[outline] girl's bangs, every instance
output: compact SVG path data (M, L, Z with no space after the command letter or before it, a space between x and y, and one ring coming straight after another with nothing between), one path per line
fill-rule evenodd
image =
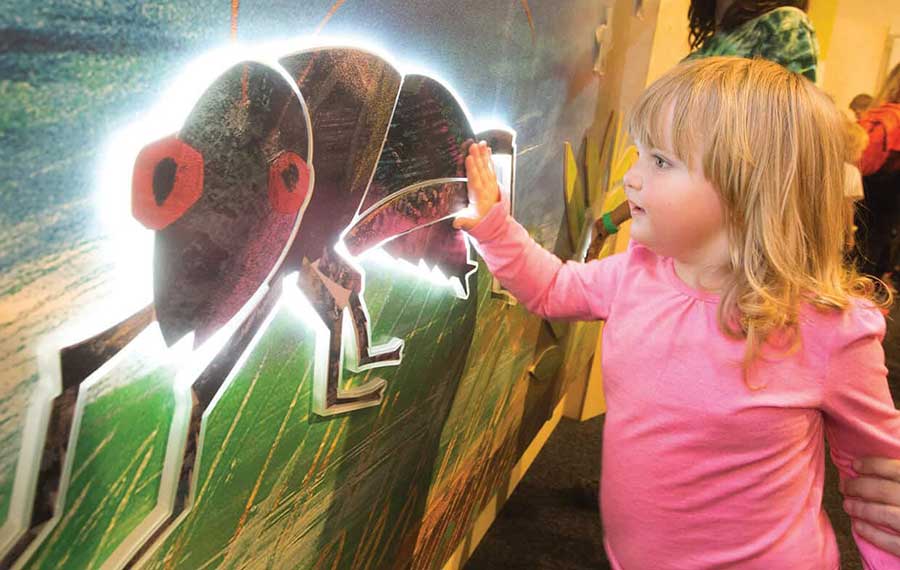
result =
M693 134L706 132L708 119L705 107L700 101L693 74L685 73L677 74L670 72L659 79L646 89L636 103L629 117L628 130L633 140L647 148L656 148L672 154L681 161L692 167L701 141Z

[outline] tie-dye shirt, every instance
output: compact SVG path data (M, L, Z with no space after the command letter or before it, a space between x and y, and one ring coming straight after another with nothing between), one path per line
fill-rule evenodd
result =
M818 46L814 30L806 14L800 9L793 7L783 7L774 9L731 30L717 32L705 41L701 47L685 59L689 60L715 56L734 56L748 58L758 57L775 62L794 72L802 74L812 81L816 81L816 71L818 56Z

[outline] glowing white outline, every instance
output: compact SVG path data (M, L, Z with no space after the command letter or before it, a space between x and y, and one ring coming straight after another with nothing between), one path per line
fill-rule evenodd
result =
M54 506L53 516L45 522L43 526L12 566L14 570L22 568L53 531L62 517L74 462L77 443L88 392L95 385L128 354L134 352L141 342L149 342L156 332L164 349L165 345L157 323L153 322L137 334L135 338L87 377L79 386L72 423L67 439L70 444L61 470L58 494ZM31 403L26 417L44 427L40 434L30 438L40 441L39 453L26 457L20 457L32 469L32 476L24 481L29 487L31 500L27 506L26 520L30 519L37 482L37 475L48 430L52 400L62 393L62 387L59 354L60 349L73 343L60 341L71 336L67 333L57 337L52 345L59 347L54 350L44 350L39 355L39 381L49 398ZM185 351L190 352L187 336L162 354L168 353L168 362L176 362L186 359ZM20 532L4 548L11 546L29 527L23 526ZM148 514L148 518L158 509L159 499L155 508ZM28 439L30 434L24 434L23 442Z
M220 351L269 288L268 283L280 269L289 249L285 246L258 289L229 321L193 352L185 371L177 374L172 386L175 403L161 476L157 505L123 540L101 565L101 570L113 570L128 562L133 555L172 513L188 430L191 406L190 385ZM49 415L53 399L63 393L59 357L61 349L94 335L75 335L74 330L88 328L72 326L60 333L47 337L38 352L39 372L37 387L31 395L22 436L8 515L0 531L0 555L5 556L10 548L28 531L36 492L38 473L49 426ZM61 519L85 404L84 400L89 390L148 328L144 330L79 385L59 488L53 515L13 563L12 570L19 570L27 563ZM307 159L310 172L307 191L287 243L293 243L314 190L315 178L311 121L307 105L294 81L279 63L242 58L226 67L223 71L244 62L258 63L281 75L299 101L307 132L308 148ZM173 351L188 339L193 343L193 333L189 333L168 350ZM191 102L192 108L221 73ZM30 442L36 452L25 453ZM158 322L154 321L150 326L159 331ZM213 410L215 396L206 411ZM169 469L173 462L178 463L175 471ZM18 521L10 515L14 512L18 513ZM125 303L113 303L117 308ZM133 170L134 159L129 164ZM168 513L155 520L163 512Z
M379 200L363 212L356 215L348 227L341 232L336 249L341 249L340 253L344 259L348 261L353 257L346 249L344 238L359 220L364 217L370 212L387 203L398 198L401 194L410 194L424 187L447 183L467 182L467 178L451 177L433 179L409 185L398 190ZM425 265L427 272L436 273L444 278L447 283L453 288L456 296L462 300L468 299L467 289L457 275L446 277L437 267L428 268L426 263L420 259L419 263ZM403 262L403 260L396 259L381 248L385 243L441 221L458 216L461 213L455 213L430 223L424 226L420 226L384 240L373 246L366 251L358 255L359 258L364 258L368 251L377 249L396 262ZM471 247L467 237L465 241L467 263L475 266L462 277L466 281L478 268L477 261L471 257ZM361 266L353 263L353 268L365 274Z
M328 361L330 357L330 340L332 332L301 293L300 297L312 311L308 323L316 334L314 355L311 412L322 417L326 417L381 405L386 384L384 379L376 378L361 386L346 390L341 389L346 342L346 326L349 315L347 306L341 309L342 322L338 377L336 391L338 397L353 398L378 393L378 397L369 401L358 401L327 406L328 372ZM369 315L364 296L365 282L365 272L347 252L342 240L343 232L333 248L342 259L360 275L360 289L357 296L366 319L366 333L369 344L369 356L375 356L396 350L400 350L398 358L360 366L355 335L352 346L353 364L348 367L353 371L358 372L385 366L398 366L402 362L403 340L394 337L383 345L372 348L371 339L371 328L368 324ZM394 115L405 80L405 74L391 58L372 50L343 45L341 46L328 46L332 49L349 49L361 51L380 59L401 78L391 108L391 118ZM305 48L283 53L279 59L315 52L323 46L310 46ZM377 163L371 171L359 205L364 202L377 168ZM381 155L390 131L389 122L380 142L377 156ZM352 330L356 331L350 317ZM322 334L322 326L326 332Z
M397 98L407 75L422 75L444 86L459 106L476 135L489 129L501 129L515 136L515 131L504 123L493 120L475 122L464 101L451 86L435 72L409 64L401 65L385 50L369 42L360 42L358 38L344 38L336 43L333 38L308 36L250 46L235 43L208 51L187 62L156 105L138 119L110 135L105 151L102 170L116 169L116 165L127 164L132 168L138 151L148 143L178 131L198 100L224 71L242 62L257 62L275 70L285 78L298 98L306 118L309 145L310 187L290 238L293 242L314 189L313 145L312 128L305 100L295 82L279 62L282 57L323 48L346 48L364 51L382 59L402 76ZM290 248L285 248L264 283L238 313L223 327L187 357L178 354L194 341L192 332L168 349L170 353L190 360L183 374L178 372L172 386L175 405L161 476L157 505L122 541L100 567L104 570L119 570L172 513L186 440L190 407L190 385L220 351L250 310L255 307L268 287L267 283L279 268ZM37 482L37 471L48 431L49 411L53 399L62 393L59 349L91 336L80 335L69 343L52 343L54 348L38 350L39 378L31 394L22 433L8 515L0 529L0 555L4 556L29 528ZM54 514L13 564L14 570L22 568L53 530L61 517L79 433L87 391L148 329L144 330L79 385L66 457ZM103 247L107 250L124 244L130 252L136 238L117 240L114 234L135 231L137 222L108 206L110 198L122 193L112 176L107 184L101 174L95 198L102 223L112 230ZM285 281L282 293L208 406L201 421L195 464L199 464L207 417L232 381L234 376L288 294L296 291L301 299L295 303L313 309L297 286ZM137 562L141 566L192 509L198 470L192 471L191 494L182 512ZM323 348L327 368L329 344L320 342L317 321L324 327L316 311L298 313L316 333L314 369L317 377ZM135 301L124 295L104 299L103 308L133 306ZM460 300L469 296L457 276L446 279ZM339 242L335 248L365 278L365 272ZM356 372L383 366L400 365L403 353L397 360L350 368ZM467 262L476 266L463 277L467 280L478 270L476 260L472 259L470 238L466 235ZM392 350L393 339L372 353ZM368 312L361 289L358 296L368 319ZM361 407L372 407L383 403L383 396L379 399ZM152 231L140 229L138 235L152 236ZM26 454L29 441L37 453ZM362 387L343 392L347 396L377 380ZM142 257L131 252L125 259ZM441 272L434 267L430 279ZM121 266L122 256L112 256ZM79 324L65 329L87 328ZM388 135L387 129L381 144L382 149ZM515 153L513 149L512 166L514 175ZM42 345L50 338L59 338L52 332ZM341 349L343 362L344 342L342 338ZM135 145L122 142L143 141ZM157 521L152 518L166 512ZM177 110L179 102L186 108ZM131 293L132 287L121 287Z
M307 133L307 161L309 176L307 191L288 240L260 287L234 316L195 351L196 356L184 374L177 375L173 385L176 401L176 408L170 428L170 436L160 480L160 490L157 504L166 501L165 515L149 524L150 514L130 532L103 563L100 570L117 570L126 564L173 512L178 484L183 466L184 450L189 430L190 413L192 409L191 387L196 379L220 352L229 339L257 306L270 288L269 284L280 269L298 232L315 187L314 148L311 119L306 102L293 79L278 62L244 58L228 66L225 70L244 62L258 63L280 74L299 101ZM202 415L190 485L190 493L180 514L138 560L135 566L140 567L192 509L196 487L207 416L213 411L221 396L228 388L261 334L266 330L281 302L279 298L274 305L218 389ZM140 531L142 535L137 541L130 540ZM180 426L180 433L175 431L176 423ZM177 454L172 447L177 444ZM183 400L178 401L179 391Z
M373 363L360 366L357 354L356 338L352 333L355 329L347 307L342 310L342 333L340 356L342 365L339 372L337 392L340 397L349 397L362 396L378 392L380 397L376 400L353 402L327 406L328 363L330 352L330 340L332 333L300 288L296 286L296 281L288 285L286 280L282 296L288 300L287 307L314 332L314 354L311 413L326 417L376 406L383 402L383 392L387 385L383 378L375 378L363 385L345 390L339 386L343 378L343 364L346 356L345 347L352 347L349 356L356 364L348 363L347 368L356 373L385 366L398 366L402 360L403 340L395 337L370 354L374 355L400 349L399 359ZM368 311L360 291L362 308L368 319ZM366 331L371 343L371 329Z
M251 312L255 309L271 287L265 283L243 309L251 308L237 315L215 334L216 342L211 339L203 344L199 352L213 344L218 344L215 350L206 351L203 361L194 361L195 366L187 371L183 378L176 377L175 386L182 388L187 401L183 431L178 439L178 453L170 457L168 448L163 468L160 486L160 496L165 495L167 502L166 514L156 522L141 539L129 545L128 540L134 533L130 534L102 565L100 570L118 570L135 555L158 528L173 514L175 495L182 470L191 408L190 386L221 351L224 345ZM191 512L195 502L207 420L219 401L241 371L243 366L277 314L284 298L283 293L270 309L218 389L201 417L196 450L189 488L190 493L186 500L182 511L135 562L134 567L141 568ZM114 554L119 554L123 557L114 561ZM229 329L227 336L218 334ZM171 488L163 488L165 482Z

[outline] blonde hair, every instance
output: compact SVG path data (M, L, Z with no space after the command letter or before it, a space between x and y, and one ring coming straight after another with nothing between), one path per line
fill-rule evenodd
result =
M868 134L865 129L856 122L852 121L849 117L844 116L844 126L846 139L845 143L846 149L845 161L855 165L859 162L865 150L869 144L869 139Z
M879 305L873 280L860 275L843 261L844 246L852 230L847 220L844 195L845 160L849 153L845 119L830 99L810 81L770 61L717 57L682 63L652 84L640 97L631 115L629 129L633 138L646 146L668 150L693 167L700 158L704 175L720 193L729 242L731 274L723 289L718 310L718 323L724 334L747 341L743 367L746 382L753 363L766 346L791 352L800 346L798 321L801 304L807 303L821 310L845 310L855 297L867 298Z

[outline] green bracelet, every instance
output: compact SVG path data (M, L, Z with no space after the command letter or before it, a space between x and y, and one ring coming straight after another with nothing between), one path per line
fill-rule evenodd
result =
M611 235L617 233L619 229L617 225L612 221L610 212L607 212L602 215L602 222L604 227L610 236Z

